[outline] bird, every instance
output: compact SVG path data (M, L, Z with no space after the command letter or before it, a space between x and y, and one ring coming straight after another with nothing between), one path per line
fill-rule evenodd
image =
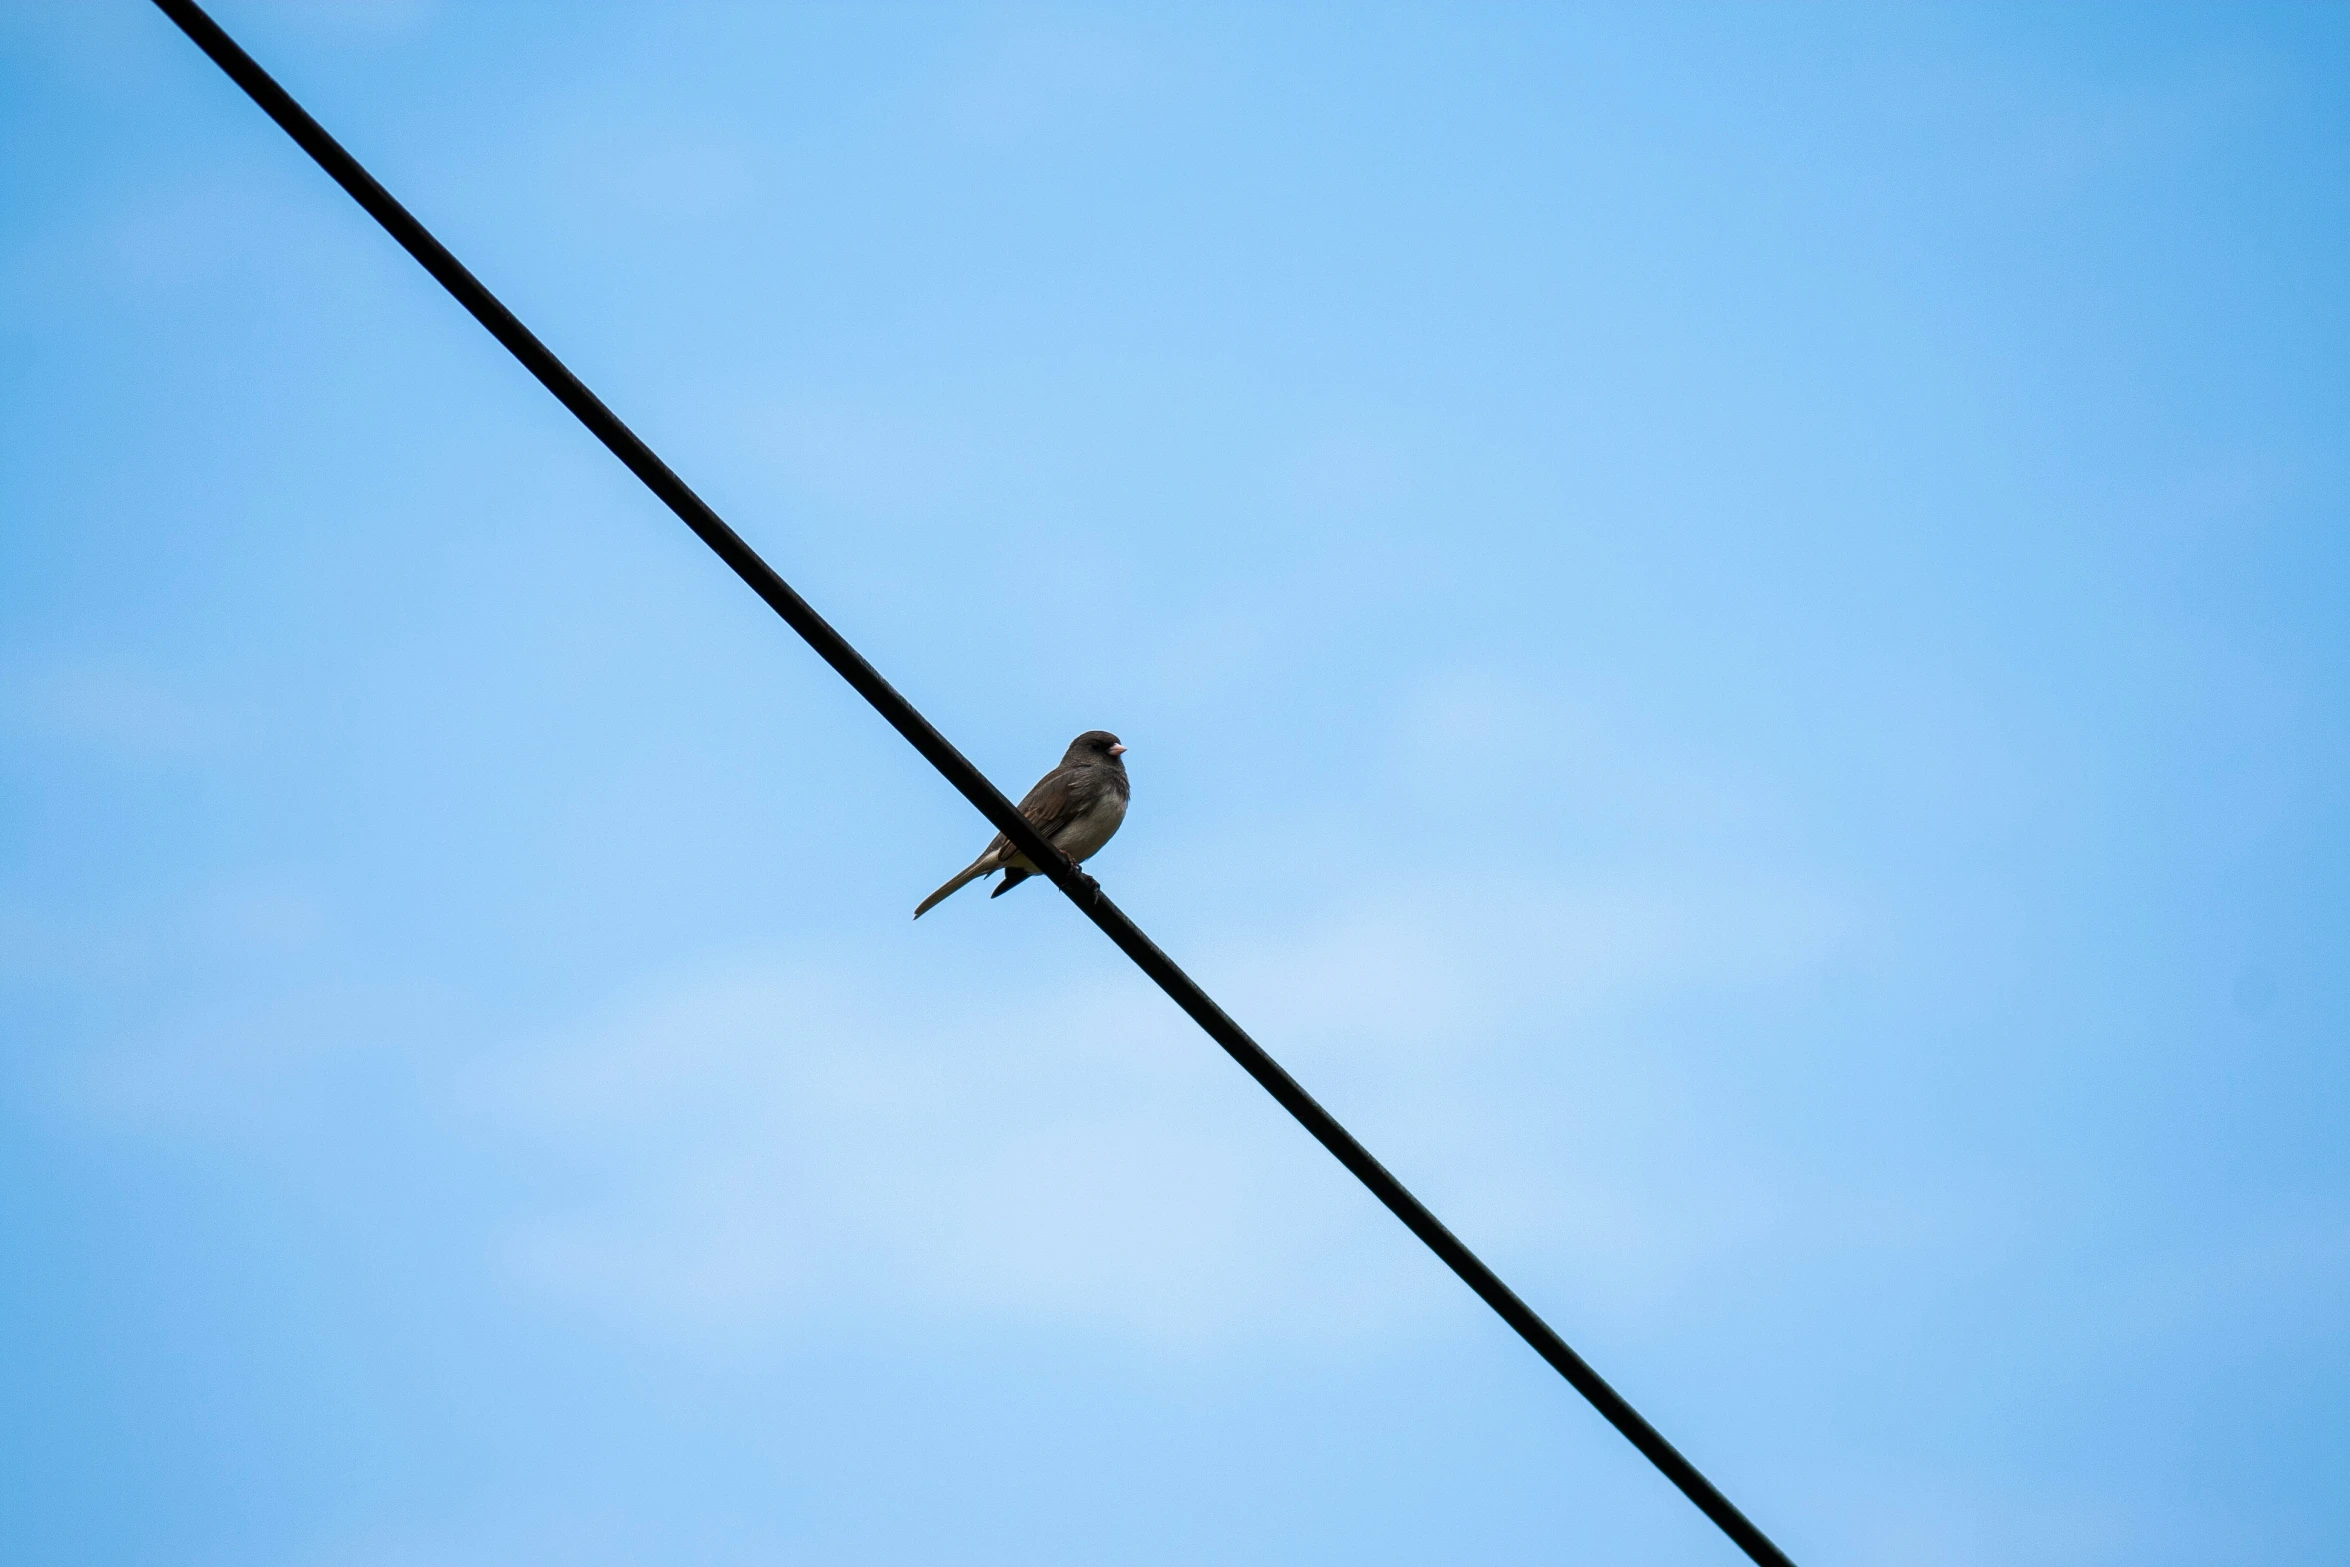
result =
M1019 810L1050 845L1078 866L1101 849L1117 831L1126 813L1130 786L1122 756L1127 748L1113 733L1093 729L1073 739L1059 765L1038 781L1020 803ZM920 903L913 913L916 919L968 883L1002 868L1006 877L989 895L998 898L1039 870L999 832L975 860Z

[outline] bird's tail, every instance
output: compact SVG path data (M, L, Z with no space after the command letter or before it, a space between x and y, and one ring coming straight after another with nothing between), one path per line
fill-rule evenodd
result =
M984 855L950 879L921 902L914 911L914 918L918 919L936 905L971 881L984 875L995 868L990 855Z

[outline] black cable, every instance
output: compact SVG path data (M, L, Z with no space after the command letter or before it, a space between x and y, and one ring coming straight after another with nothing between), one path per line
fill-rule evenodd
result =
M1754 1561L1768 1567L1793 1567L1792 1561L1457 1238L1087 878L1050 847L1011 803L841 636L778 575L197 5L188 0L155 0L156 5L757 594L1247 1072Z

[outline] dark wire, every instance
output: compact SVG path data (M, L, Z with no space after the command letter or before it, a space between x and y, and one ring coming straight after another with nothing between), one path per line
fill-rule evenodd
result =
M827 623L197 5L188 0L154 0L157 6L798 634L1287 1111L1757 1564L1793 1567L1792 1561L1451 1232L1091 882L1048 845L1010 802L840 635Z

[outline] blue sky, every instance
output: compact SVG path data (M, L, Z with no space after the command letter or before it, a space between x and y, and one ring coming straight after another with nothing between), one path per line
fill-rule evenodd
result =
M345 5L223 0L217 15L972 757L1016 793L1087 726L1131 743L1135 810L1095 868L1122 904L1805 1564L2317 1564L2350 1532L2350 1069L2350 827L2350 13L2326 8ZM985 839L982 824L156 15L127 1L0 8L0 1382L0 1553L12 1560L299 1567L664 1563L1726 1562L1730 1549L1055 897L910 908Z

